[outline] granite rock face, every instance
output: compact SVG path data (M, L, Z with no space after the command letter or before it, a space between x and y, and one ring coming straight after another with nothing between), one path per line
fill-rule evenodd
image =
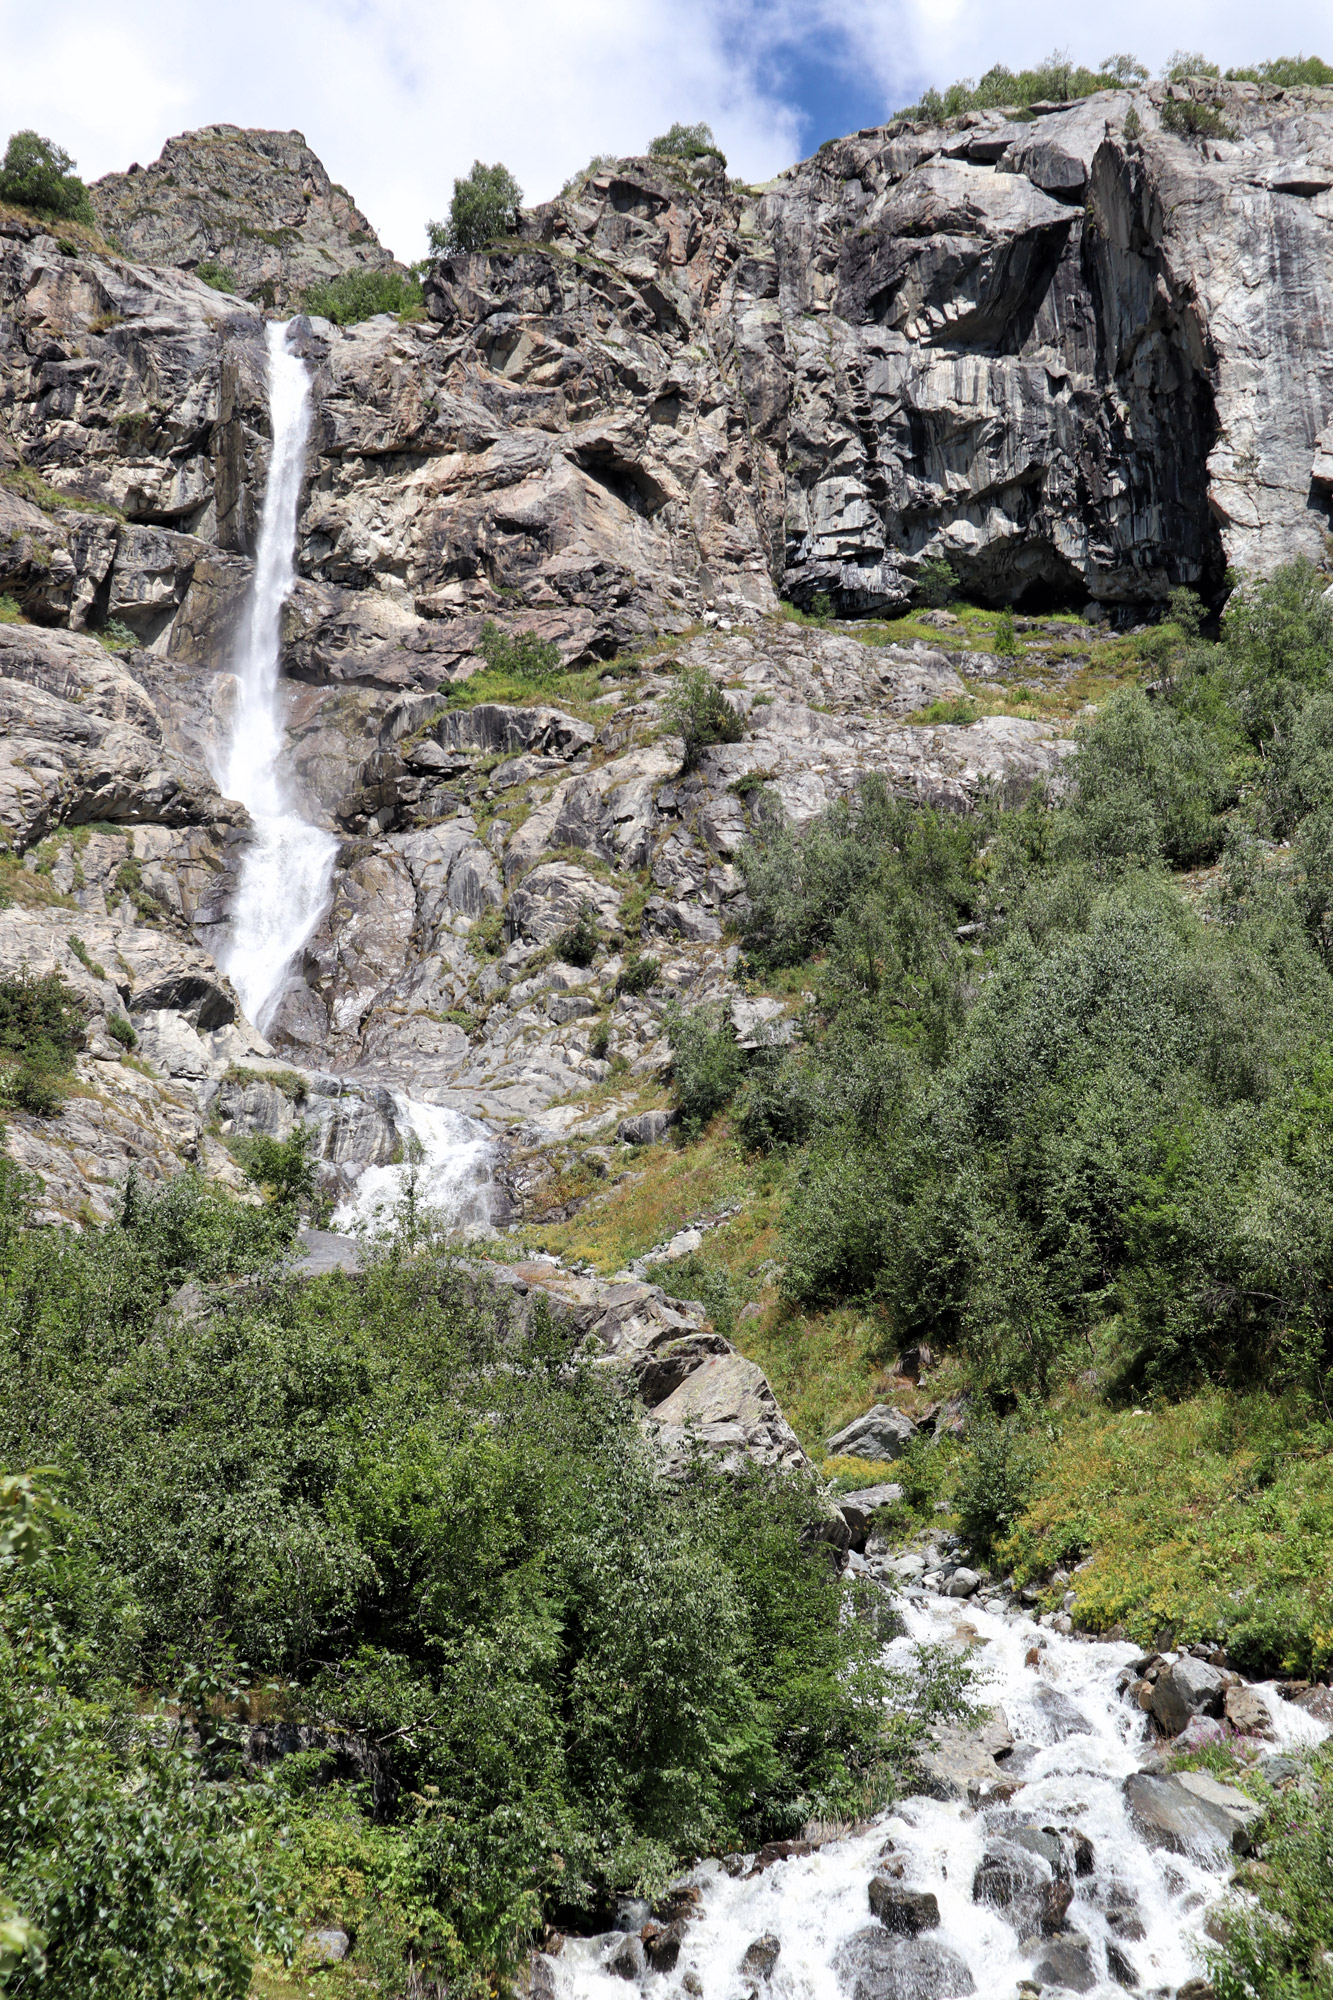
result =
M213 125L169 139L157 161L103 177L89 191L101 229L136 262L193 271L201 264L222 268L233 292L264 307L293 310L306 286L348 270L384 268L394 261L345 189L333 183L300 133L242 129L228 125Z

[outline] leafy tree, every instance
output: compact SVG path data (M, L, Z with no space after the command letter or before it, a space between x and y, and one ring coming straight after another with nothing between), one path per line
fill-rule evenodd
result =
M96 220L85 184L73 174L74 160L62 148L28 128L10 136L0 171L0 199L53 218L76 221L95 226Z
M951 565L943 558L927 558L919 564L915 579L915 591L920 602L934 608L942 608L954 599L958 591L958 579Z
M728 1104L738 1085L745 1069L745 1052L739 1048L729 1022L718 1015L717 1010L706 1006L686 1012L673 1003L663 1015L673 1059L673 1084L682 1132L686 1137L697 1136L704 1126Z
M724 168L726 161L708 124L702 121L694 124L673 123L667 132L650 141L647 149L649 157L660 158L693 159L712 156L718 158Z
M1227 69L1226 76L1229 81L1242 80L1268 84L1278 88L1327 87L1333 84L1333 67L1317 57L1298 56L1294 58L1276 58L1247 69Z
M38 978L25 971L16 979L0 980L0 1105L7 1100L37 1115L49 1115L57 1111L64 1095L66 1082L85 1037L85 1008L57 971Z
M501 162L488 166L478 159L466 177L456 178L447 222L428 222L427 233L431 251L438 256L452 251L481 252L495 239L515 232L523 194L513 175Z
M555 952L560 959L579 968L587 968L593 963L601 942L597 909L589 899L582 898L573 922L559 934L554 943Z

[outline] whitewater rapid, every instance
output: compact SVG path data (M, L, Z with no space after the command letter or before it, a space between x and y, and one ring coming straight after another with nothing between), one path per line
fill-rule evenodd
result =
M975 1631L971 1657L984 1676L977 1698L1002 1709L1017 1745L996 1771L1025 1780L1011 1799L979 1807L922 1796L906 1798L856 1834L750 1874L707 1861L689 1878L702 1891L702 1915L686 1925L678 1963L669 1975L645 1969L637 1978L646 2000L686 1993L710 2000L765 1994L776 2000L951 2000L958 1994L1014 2000L1053 1940L1021 1937L1004 1910L973 1900L973 1881L988 1844L1019 1825L1058 1831L1070 1854L1077 1839L1090 1872L1075 1874L1065 1928L1090 1940L1091 1991L1107 2000L1131 1985L1147 1993L1172 1991L1203 1972L1204 1919L1226 1889L1235 1861L1229 1852L1187 1856L1148 1846L1130 1817L1122 1785L1152 1750L1146 1715L1123 1700L1116 1687L1137 1648L1063 1637L1026 1619L919 1595L899 1600L908 1633L885 1649L895 1666L911 1666L915 1642L951 1642L961 1619ZM939 1924L921 1933L898 1973L883 1978L840 1979L834 1961L841 1945L875 1922L868 1904L869 1880L887 1869L902 1888L932 1892L938 1902ZM567 1939L549 1968L559 2000L626 2000L626 1978L613 1969L616 1939ZM1270 1688L1260 1688L1272 1715L1274 1752L1320 1741L1323 1728ZM741 1965L748 1948L760 1939L777 1940L779 1951L768 1979ZM953 1956L952 1977L934 1946Z
M234 660L235 698L226 736L217 746L212 773L224 795L245 805L254 830L240 867L223 964L250 1022L266 1033L297 970L300 955L330 907L338 837L307 819L292 777L281 676L281 616L295 582L295 543L312 410L310 370L291 347L291 325L270 320L265 328L271 451L252 580ZM491 1145L484 1127L461 1114L394 1094L395 1125L410 1157L398 1165L367 1168L334 1220L335 1227L387 1228L411 1178L417 1204L441 1227L483 1227Z

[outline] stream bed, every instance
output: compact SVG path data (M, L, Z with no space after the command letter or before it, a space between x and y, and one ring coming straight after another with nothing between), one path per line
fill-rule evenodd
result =
M1027 1617L916 1591L898 1599L907 1633L886 1648L890 1661L907 1666L915 1642L968 1644L981 1677L976 1698L1001 1712L1014 1745L959 1797L905 1796L864 1830L756 1870L752 1858L705 1862L687 1879L699 1892L692 1919L677 1927L678 1955L668 1969L655 1969L633 1927L647 1909L624 1909L622 1934L566 1940L557 1957L539 1960L533 1988L571 2000L624 2000L627 1981L651 1996L734 2000L946 2000L972 1994L1013 2000L1025 1990L1173 1995L1204 1972L1205 1917L1227 1889L1247 1822L1224 1802L1228 1791L1203 1774L1166 1778L1148 1717L1123 1691L1138 1647L1065 1636ZM1268 1757L1319 1742L1325 1729L1269 1686L1258 1687L1271 1719ZM649 1936L659 1966L673 1953Z

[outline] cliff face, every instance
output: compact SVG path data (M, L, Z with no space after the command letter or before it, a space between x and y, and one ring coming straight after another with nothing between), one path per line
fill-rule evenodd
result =
M1043 595L1135 617L1167 588L1322 550L1333 472L1333 105L1238 89L1229 102L1234 141L1176 137L1151 94L1110 93L1015 124L985 114L930 132L900 125L848 137L759 191L729 185L714 162L623 161L525 219L517 245L434 266L423 322L297 323L317 411L284 636L292 759L311 812L344 837L333 902L266 1046L217 970L246 815L218 797L209 761L233 699L229 639L247 586L269 451L262 310L173 267L245 250L249 290L297 293L315 256L382 261L297 135L213 129L172 143L154 168L99 184L103 221L145 260L71 253L34 223L0 219L0 587L30 623L0 626L0 828L23 864L24 900L0 914L0 968L62 966L91 1008L85 1096L57 1120L12 1120L10 1146L47 1178L53 1213L104 1212L129 1158L159 1172L187 1157L229 1171L214 1134L313 1123L331 1186L393 1151L395 1088L487 1117L529 1162L617 1113L576 1103L623 1055L633 1088L662 1066L661 998L736 1000L725 934L758 778L800 820L874 770L911 795L951 805L1056 772L1067 744L1056 722L955 708L968 691L1060 684L1095 642L1093 626L1027 632L1016 664L961 631L886 647L781 621L779 596L851 613L904 605L920 558L947 555L972 594L1040 609ZM639 646L637 665L524 704L446 711L437 691L473 670L483 619L545 633L585 668ZM682 777L680 742L662 731L668 655L728 685L746 733ZM588 971L538 959L586 899L596 907L613 955ZM657 999L619 994L617 942L637 937L663 961ZM149 1073L127 1069L103 1029L118 1006L132 1012ZM479 947L498 910L505 930L499 955Z
M298 132L267 132L216 124L169 140L155 163L104 177L89 190L100 225L135 262L192 270L201 264L222 267L237 294L269 309L295 310L305 286L353 268L382 268L394 262L345 189L331 182L323 166Z

